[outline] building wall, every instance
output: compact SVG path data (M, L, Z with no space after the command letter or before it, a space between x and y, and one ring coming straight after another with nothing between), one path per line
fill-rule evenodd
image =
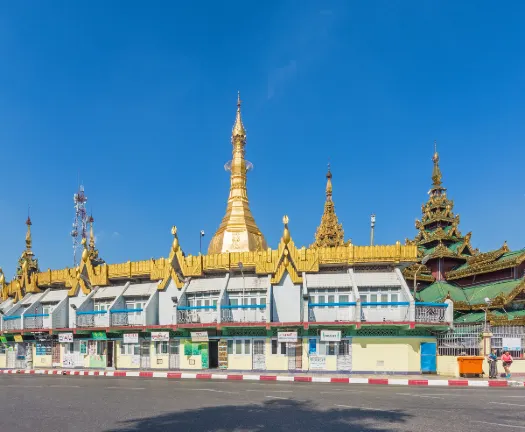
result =
M183 348L182 349L179 360L180 362L180 369L202 369L202 362L201 355L189 355L191 356L184 355Z
M176 297L180 300L182 289L179 290L175 285L173 281L169 281L167 288L163 291L159 291L158 296L158 320L159 324L173 324L173 317L175 309L173 304L172 297Z
M272 321L277 322L301 322L301 304L302 306L301 295L302 289L301 285L294 285L288 273L286 272L281 281L272 287L273 294L272 299Z
M252 355L241 355L230 354L228 357L228 369L237 370L252 370Z
M455 377L459 377L459 368L456 356L437 356L437 374L439 375Z
M0 354L0 369L8 367L7 366L7 354Z

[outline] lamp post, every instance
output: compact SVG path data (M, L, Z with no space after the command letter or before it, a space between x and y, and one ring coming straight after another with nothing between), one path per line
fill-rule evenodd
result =
M490 307L491 303L491 299L487 297L485 299L486 307L485 307L484 326L484 331L487 332L488 332L488 308Z
M246 317L245 298L245 281L242 262L239 262L238 265L240 269L243 281L242 300L243 317L243 321L246 321Z
M204 237L205 233L204 229L203 231L202 229L200 232L199 250L199 254L202 255L202 238Z
M374 242L374 230L375 226L376 218L375 214L372 214L370 218L371 226L370 243L371 246L373 246Z

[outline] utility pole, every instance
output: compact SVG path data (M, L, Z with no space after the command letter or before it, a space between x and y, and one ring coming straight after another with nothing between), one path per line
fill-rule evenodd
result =
M202 255L202 238L204 237L205 233L204 229L203 231L202 229L200 232L199 250L199 254Z

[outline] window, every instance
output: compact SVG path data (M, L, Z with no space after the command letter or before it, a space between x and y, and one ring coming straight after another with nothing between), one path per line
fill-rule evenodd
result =
M286 343L280 343L280 348L278 342L276 339L272 339L271 341L272 347L272 354L275 355L279 354L284 355L286 355Z
M251 305L257 305L257 298L253 297L249 300L251 301Z
M120 345L121 349L121 355L140 355L140 345L138 344L123 344L123 343Z
M80 354L87 354L87 342L85 341L80 341L80 348L79 350Z
M235 350L235 354L242 354L242 341L240 340L236 340Z
M74 343L67 343L62 345L64 345L64 354L70 354L74 353Z
M278 341L276 340L271 340L271 342L272 354L275 355L277 354L278 346Z
M365 294L361 294L360 297L361 304L362 303L366 303L368 298L369 297Z
M236 355L250 355L251 351L251 339L237 339L235 340L228 340L227 349L228 354L231 355L235 354Z
M323 295L319 295L318 297L318 301L316 302L321 303L325 303L325 296Z
M169 353L168 348L168 342L166 341L162 342L156 342L156 354L159 355L163 354L167 354Z
M334 303L335 301L335 296L333 295L328 295L328 303ZM330 306L328 307L332 308L335 306Z
M49 315L51 312L51 307L49 306L43 306L42 313L45 315Z
M388 296L389 298L388 294L381 294L381 302L386 303L389 301ZM385 308L387 307L387 305L383 305L380 307Z
M228 340L228 355L233 354L233 343L234 341L232 340Z
M392 293L391 296L391 302L399 302L398 295L397 293Z
M281 346L281 355L286 355L287 351L287 347L286 343L282 343L280 344Z
M342 303L348 303L349 301L349 296L347 295L339 295L339 302Z
M370 302L373 303L377 302L378 301L377 294L371 294L370 297ZM370 307L375 308L378 307L376 306L378 305L374 305Z
M259 300L259 304L262 305L266 305L266 297L261 297Z
M317 353L317 339L309 339L309 354L312 355L316 355Z
M237 306L238 304L238 299L234 298L231 298L230 301L230 305L233 306Z
M249 355L251 351L251 341L248 339L244 341L244 354L245 354Z

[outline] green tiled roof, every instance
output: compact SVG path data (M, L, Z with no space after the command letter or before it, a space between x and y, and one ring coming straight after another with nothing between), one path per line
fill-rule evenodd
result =
M497 262L515 259L521 255L525 253L525 248L516 251L504 253L502 256L495 260L493 262ZM465 269L469 267L469 263L465 263L453 269L454 271L461 270Z
M449 292L452 300L457 301L467 302L464 292L461 288L443 281L436 281L418 293L424 302L436 302L443 301Z
M455 324L481 323L483 323L485 319L485 312L472 312L460 316L455 319ZM498 311L490 311L490 315L498 317L506 317L510 320L517 318L525 317L525 310L514 311L510 311L506 313L503 311L496 310Z

